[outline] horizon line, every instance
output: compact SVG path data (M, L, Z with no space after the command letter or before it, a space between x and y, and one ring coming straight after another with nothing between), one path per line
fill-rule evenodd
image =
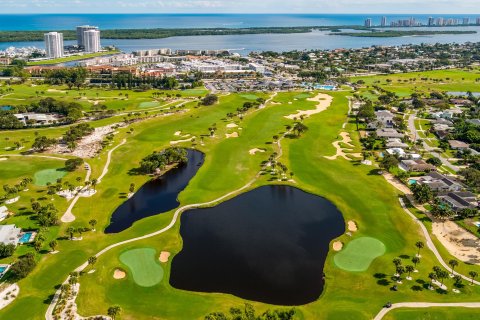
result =
M220 13L216 12L202 12L198 13L192 12L158 12L154 13L148 12L123 13L119 12L118 13L98 12L79 12L75 13L69 12L43 12L39 13L31 12L26 13L22 12L9 12L7 13L0 13L0 15L50 15L54 14L77 15L81 15L85 14L92 15L133 15L137 14L146 15L217 15L239 15L237 14L246 15L409 15L413 16L426 15L480 15L480 12L476 13L410 13L406 12L392 13L381 12L359 13L314 13L300 12L296 13L282 12L248 12L250 13L242 12L224 12Z

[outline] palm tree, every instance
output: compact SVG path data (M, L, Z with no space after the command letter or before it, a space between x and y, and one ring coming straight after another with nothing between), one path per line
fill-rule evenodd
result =
M92 256L88 258L88 264L92 265L96 263L97 259L97 258L96 256Z
M299 137L305 132L308 131L308 127L302 123L301 122L297 122L294 124L293 131L296 132L296 136Z
M414 267L416 268L416 265L420 263L420 261L421 261L419 257L416 256L412 258L412 262L414 263Z
M399 265L396 269L396 273L398 274L397 279L399 282L403 279L401 277L402 275L403 274L404 274L406 269L403 266Z
M448 277L448 272L444 270L440 270L437 274L437 278L439 279L441 283L440 282L440 287L443 287L444 280Z
M92 227L92 231L95 231L95 227L97 223L97 220L93 219L89 221L89 225Z
M469 275L471 278L471 283L473 286L474 280L478 275L478 273L474 271L470 271L469 274Z
M402 263L400 259L398 258L394 258L396 259L392 259L394 260L392 261L394 265L396 270L397 270L398 267L401 266Z
M458 261L457 261L453 259L449 261L449 265L450 265L452 269L451 268L451 273L453 276L454 272L454 269L457 265L458 267Z
M73 227L69 227L67 230L67 232L70 236L70 240L73 240L73 236L76 231L77 230Z
M416 242L415 246L418 248L417 257L421 257L420 252L420 250L424 248L424 243L421 241L417 241L419 242Z
M49 246L52 250L52 252L56 251L56 246L57 248L58 242L56 240L52 240L49 244Z
M132 193L134 193L135 189L135 184L133 183L131 183L129 188L129 192Z
M98 184L98 180L96 179L92 179L91 182L91 184L94 190L96 191L96 185Z
M118 306L113 306L109 308L108 309L107 314L113 319L111 320L115 320L116 316L120 314L121 312L121 308Z
M405 268L405 269L408 274L408 278L410 278L411 273L415 270L415 267L411 265L407 265Z
M432 290L433 286L433 281L437 279L437 277L436 273L432 273L434 272L430 273L429 273L428 277L429 277L431 281L430 282L430 286L429 286Z

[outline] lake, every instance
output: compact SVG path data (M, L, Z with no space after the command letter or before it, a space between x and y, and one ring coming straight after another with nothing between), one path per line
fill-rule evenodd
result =
M185 189L189 182L195 175L204 161L204 154L198 151L189 149L187 152L188 163L177 167L169 171L159 178L151 180L145 184L135 193L133 197L124 202L121 206L116 209L112 216L110 224L105 230L105 233L117 233L125 230L133 225L133 223L141 219L169 211L179 206L178 198L178 194Z
M212 208L190 210L182 214L180 232L183 239L183 249L173 258L171 271L170 284L175 288L189 291L232 294L241 298L277 305L303 305L317 300L321 294L324 286L323 269L330 242L345 232L345 224L342 214L332 203L325 199L289 186L264 186L239 196Z

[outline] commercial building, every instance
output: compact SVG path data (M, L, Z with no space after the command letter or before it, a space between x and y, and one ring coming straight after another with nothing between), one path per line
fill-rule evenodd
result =
M101 50L100 37L100 31L96 30L88 30L83 33L83 40L85 51L89 53L95 53L100 51Z
M45 33L44 35L46 54L48 58L58 58L63 57L64 53L64 46L63 35L64 34L55 32Z
M95 26L83 25L85 26L80 26L76 27L77 43L79 47L85 47L84 33L87 31L94 30L99 31L99 28Z

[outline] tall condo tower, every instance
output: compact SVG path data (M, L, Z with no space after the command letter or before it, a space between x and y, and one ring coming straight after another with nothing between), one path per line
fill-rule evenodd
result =
M76 27L77 43L79 47L85 47L84 38L84 32L91 30L99 30L99 28L95 26L83 25L85 26L80 26Z
M47 57L52 58L59 58L64 56L64 50L63 33L51 32L49 33L44 34L44 38Z
M100 37L100 31L96 30L88 30L83 33L83 39L85 51L89 53L93 53L98 52L101 50Z

